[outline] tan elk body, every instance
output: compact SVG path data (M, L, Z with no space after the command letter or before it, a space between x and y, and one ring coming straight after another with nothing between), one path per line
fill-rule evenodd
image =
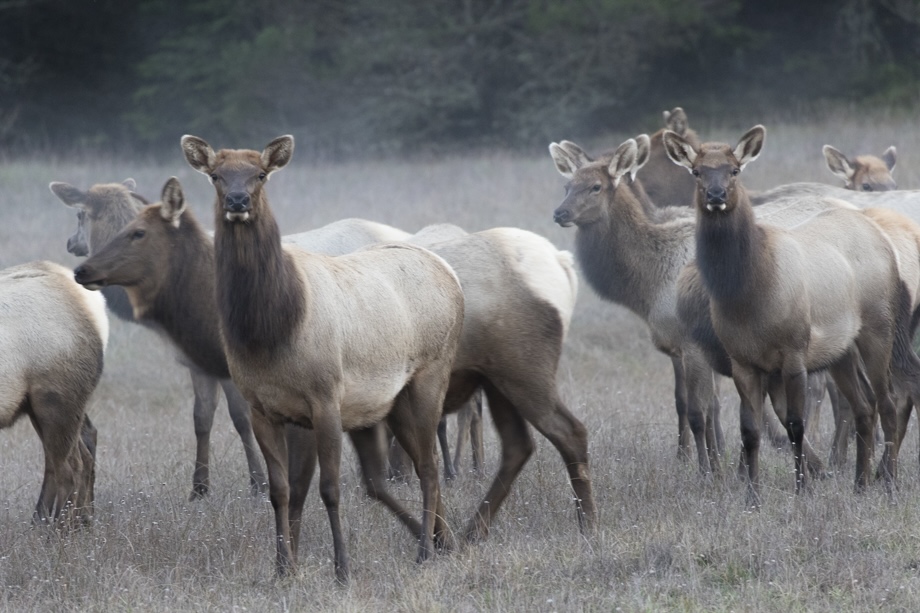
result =
M348 580L348 557L339 512L339 478L342 430L364 430L384 419L415 463L423 495L422 531L418 552L419 561L430 556L435 525L444 530L434 449L435 434L462 325L463 294L455 274L442 259L421 248L392 244L334 258L283 245L263 187L270 174L287 165L293 152L293 137L276 138L261 153L249 150L213 150L201 139L185 135L181 144L189 164L210 178L215 188L215 242L217 313L231 374L251 406L255 433L268 466L270 497L275 511L278 572L286 573L293 562L289 516L288 457L283 425L289 421L315 430L320 470L320 494L327 511L333 536L337 579Z
M711 302L712 324L731 359L733 378L743 399L741 421L743 451L753 502L759 501L759 426L763 395L763 374L781 373L787 407L786 424L796 457L797 490L805 483L805 458L802 450L804 426L802 421L807 371L828 368L854 409L858 431L857 488L867 484L876 406L871 406L859 388L857 373L861 358L880 413L887 442L893 443L896 435L896 413L889 392L889 369L904 289L899 276L897 255L887 235L861 212L842 208L826 212L790 230L756 222L748 196L737 177L744 166L759 155L766 130L760 125L747 132L735 148L715 142L695 147L677 134L665 133L664 142L673 161L691 171L696 178L697 266ZM890 481L896 476L896 453L890 455L886 473Z
M95 469L95 429L86 416L86 404L101 376L108 329L104 298L75 284L69 269L49 262L40 261L11 267L0 271L0 428L7 428L24 415L29 417L41 440L45 461L44 478L34 516L35 521L88 522L92 512Z

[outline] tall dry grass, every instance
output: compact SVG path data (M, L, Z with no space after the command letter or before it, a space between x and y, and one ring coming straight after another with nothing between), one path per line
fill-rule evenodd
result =
M222 405L215 422L211 498L187 503L194 452L190 385L166 343L143 328L114 321L104 376L88 410L99 430L95 524L91 529L64 536L30 528L30 516L41 478L41 452L27 419L0 434L0 609L14 611L78 610L213 611L322 610L467 611L490 610L565 611L719 610L778 611L917 610L920 606L920 499L917 430L912 423L903 455L899 504L891 506L878 486L859 496L852 493L853 459L840 474L816 483L809 495L793 495L793 463L788 451L763 451L764 507L755 514L744 509L744 487L731 475L711 482L700 479L694 463L678 462L669 360L652 350L643 322L622 308L601 302L584 283L559 372L562 397L589 428L593 480L600 514L598 534L587 541L579 535L564 467L556 451L535 432L539 448L521 475L488 540L416 566L412 538L384 509L364 499L354 459L348 454L343 469L343 519L352 558L353 581L347 589L334 586L327 518L315 491L308 497L299 571L283 582L273 578L272 515L268 501L249 499L242 448ZM390 160L312 167L297 163L274 176L268 188L283 232L297 233L346 216L370 217L412 231L430 222L451 221L472 230L510 224L544 234L560 247L571 247L574 232L554 226L550 214L561 199L563 183L548 156L495 155L415 161ZM48 181L65 180L80 186L134 176L141 192L154 200L168 175L179 176L199 217L210 227L212 188L186 166L177 149L175 161L167 166L119 160L31 160L0 165L0 267L39 257L76 265L63 248L75 218L47 189ZM907 122L889 118L863 122L829 117L826 122L770 126L765 154L745 171L745 181L754 190L796 180L835 181L823 167L820 148L826 141L851 154L898 145L901 157L895 174L903 187L920 187L920 141ZM459 534L488 483L466 472L443 490L450 524ZM736 399L729 383L722 386L728 463L736 460L739 444ZM743 130L696 126L705 137L735 141ZM487 468L494 471L499 457L495 437L487 426ZM415 484L392 486L417 511ZM825 414L817 447L827 452L831 425ZM621 134L588 145L607 148L630 136Z

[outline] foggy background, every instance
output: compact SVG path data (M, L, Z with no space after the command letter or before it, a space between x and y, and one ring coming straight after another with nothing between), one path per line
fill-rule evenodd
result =
M916 0L508 0L354 0L349 2L284 0L0 0L0 154L56 152L174 153L181 134L194 132L218 146L257 147L282 132L295 134L301 159L326 159L394 153L469 150L484 147L543 151L547 142L564 138L580 140L615 130L650 131L661 125L660 110L679 105L687 109L692 125L728 125L813 116L842 109L850 113L908 111L920 94L920 5Z

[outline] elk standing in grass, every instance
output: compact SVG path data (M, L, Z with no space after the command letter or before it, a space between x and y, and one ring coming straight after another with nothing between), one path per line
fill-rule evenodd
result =
M223 390L232 422L242 441L247 460L251 493L259 494L267 480L261 467L249 417L249 406L231 380L222 358L217 357L218 340L198 342L217 329L193 327L181 344L175 336L171 337L179 352L179 362L189 369L194 393L193 417L196 440L196 457L190 501L200 498L210 493L210 435L218 402L218 385ZM67 240L67 250L74 255L85 256L97 253L112 240L114 236L135 219L147 201L134 192L136 185L132 178L120 183L95 185L84 191L64 182L50 183L50 190L66 204L78 210L78 230ZM187 288L191 310L171 309L169 304L154 303L152 293L160 286L151 286L141 291L137 285L126 289L112 282L101 289L110 310L121 319L145 325L160 333L164 331L161 323L166 317L174 325L199 313L206 291L213 291L213 283ZM150 272L153 262L135 261L134 265L143 267ZM192 273L200 264L193 260L184 260Z
M889 369L895 337L903 321L905 290L900 281L897 256L891 243L878 226L858 211L843 209L828 211L791 230L757 223L748 196L737 177L743 168L760 154L766 132L762 125L749 130L734 149L722 143L708 143L696 147L675 133L665 133L664 142L671 160L691 171L696 180L697 262L703 284L710 297L713 327L731 359L732 374L742 399L741 429L744 458L748 471L750 502L759 504L759 427L763 401L762 374L781 373L787 408L786 425L795 455L797 492L806 484L803 442L807 371L827 368L855 410L858 437L856 488L867 485L876 410L860 388L858 372L861 357L876 401L891 454L884 470L889 487L896 477L896 412L889 394Z
M277 570L284 575L293 563L289 517L288 453L283 424L290 421L314 430L320 471L320 494L328 513L333 536L336 579L348 581L348 557L339 515L339 476L342 430L364 431L375 437L369 427L385 419L414 462L423 494L422 533L419 540L418 561L431 555L433 531L445 531L433 445L463 320L463 294L455 274L442 259L419 247L392 244L336 258L312 254L283 244L263 186L271 174L291 161L294 139L288 135L273 140L261 153L249 150L213 150L203 139L185 135L181 146L191 167L207 175L215 188L215 242L217 311L231 374L251 404L255 434L268 466L270 498L275 512Z
M27 414L41 440L45 461L44 478L33 518L36 522L54 521L66 526L76 523L88 523L92 514L95 467L96 432L85 413L86 404L102 373L104 351L108 335L108 324L103 296L85 290L75 283L68 269L49 262L36 262L8 268L0 272L0 428L5 428Z

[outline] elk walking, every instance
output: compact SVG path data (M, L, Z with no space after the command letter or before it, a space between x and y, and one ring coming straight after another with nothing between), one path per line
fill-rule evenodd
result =
M54 522L64 526L89 523L93 511L95 468L96 431L86 414L86 405L101 376L108 331L104 297L87 291L74 283L69 269L49 262L39 261L11 267L0 272L0 428L7 428L25 414L29 417L41 440L45 464L43 481L33 517L36 522Z

